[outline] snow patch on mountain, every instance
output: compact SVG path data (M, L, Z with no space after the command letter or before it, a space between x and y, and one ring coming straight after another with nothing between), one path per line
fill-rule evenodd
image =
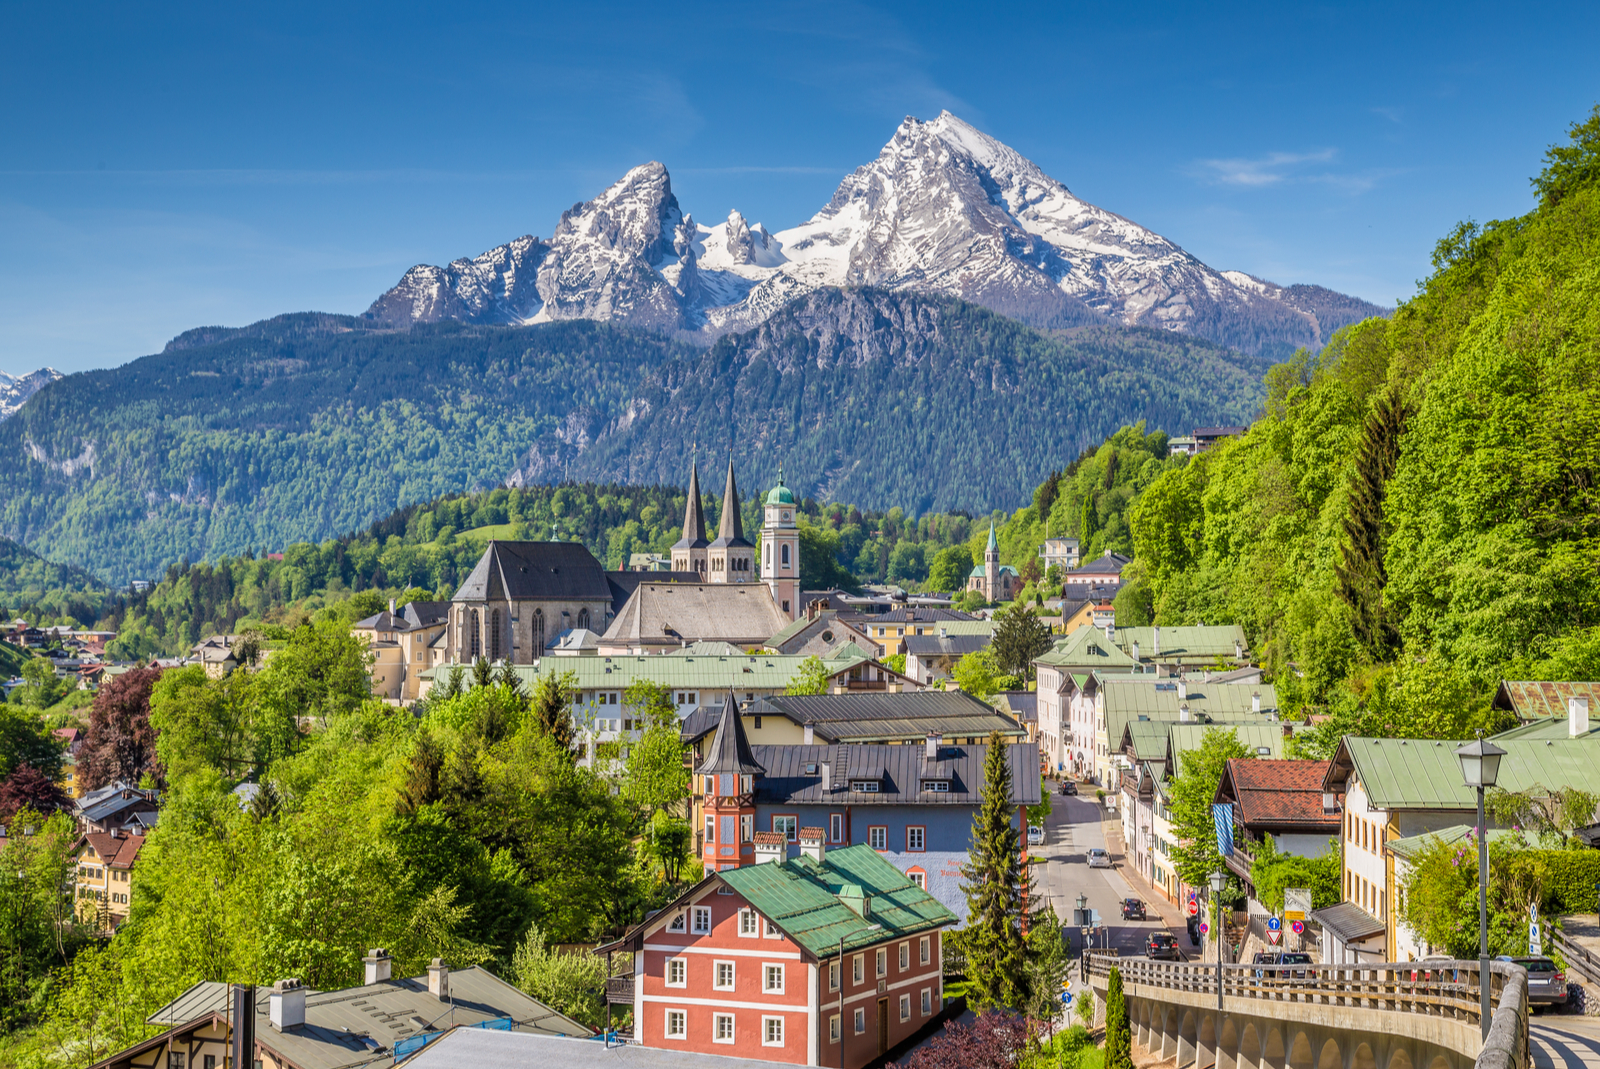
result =
M0 421L10 417L39 390L48 384L64 377L62 373L49 366L23 375L11 375L0 371Z

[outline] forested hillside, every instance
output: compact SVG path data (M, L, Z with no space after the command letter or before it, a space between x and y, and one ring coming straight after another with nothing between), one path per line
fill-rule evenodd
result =
M1343 730L1461 738L1486 722L1488 701L1499 678L1600 679L1600 112L1599 108L1566 144L1552 149L1534 183L1539 207L1519 219L1460 225L1435 248L1433 274L1391 320L1371 320L1344 330L1319 357L1304 354L1269 374L1266 414L1245 437L1155 481L1131 511L1144 605L1160 623L1239 622L1265 654L1286 706L1323 703L1337 715L1321 734L1323 747Z
M115 584L159 576L172 561L268 551L355 531L406 505L494 485L580 480L682 484L691 454L733 456L746 483L769 485L780 462L800 495L913 513L1021 505L1042 476L1124 424L1143 417L1170 429L1247 418L1259 406L1260 361L1168 331L1099 328L1048 336L961 301L865 291L811 293L755 330L699 351L647 332L583 321L519 328L434 324L396 333L353 318L307 314L282 317L241 330L202 329L122 368L70 376L44 389L0 427L0 481L0 532L53 560L71 561Z

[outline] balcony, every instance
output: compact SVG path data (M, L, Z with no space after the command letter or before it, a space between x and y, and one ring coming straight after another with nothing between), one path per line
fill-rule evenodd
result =
M606 980L605 991L606 1002L613 1004L633 1005L635 1000L635 977L631 975L610 977Z
M845 682L848 691L882 691L887 689L887 681L882 679L874 680L866 680L850 679Z

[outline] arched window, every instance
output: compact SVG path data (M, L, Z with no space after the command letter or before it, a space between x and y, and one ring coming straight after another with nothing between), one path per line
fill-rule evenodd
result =
M501 660L501 648L502 644L501 631L501 612L497 609L490 614L490 660L495 661Z
M578 628L583 629L588 629L590 625L590 614L588 608L582 608L578 614L577 623Z
M468 616L468 624L470 633L469 646L469 652L471 659L475 660L481 656L481 639L479 614L477 610L470 610Z
M532 640L534 657L541 657L545 649L545 621L542 609L535 609L532 622Z
M782 564L787 565L791 564L790 551L790 546L786 544L782 546L781 557Z

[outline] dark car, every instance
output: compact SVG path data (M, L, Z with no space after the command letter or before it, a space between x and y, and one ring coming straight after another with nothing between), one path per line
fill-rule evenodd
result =
M1532 1006L1549 1005L1565 1006L1568 998L1567 982L1563 971L1549 958L1540 956L1511 957L1502 955L1498 960L1511 962L1523 966L1528 973L1528 1001Z
M1181 955L1175 937L1165 931L1150 934L1146 941L1146 956L1152 959L1181 960Z
M1142 920L1146 919L1145 906L1142 900L1135 898L1129 898L1122 901L1121 906L1121 915L1123 920Z
M1307 975L1304 966L1312 964L1309 954L1301 952L1290 952L1273 951L1256 953L1253 960L1256 977L1285 979L1290 978L1303 978Z
M1059 794L1069 796L1076 796L1078 793L1078 788L1076 783L1069 780L1062 783L1059 788Z

